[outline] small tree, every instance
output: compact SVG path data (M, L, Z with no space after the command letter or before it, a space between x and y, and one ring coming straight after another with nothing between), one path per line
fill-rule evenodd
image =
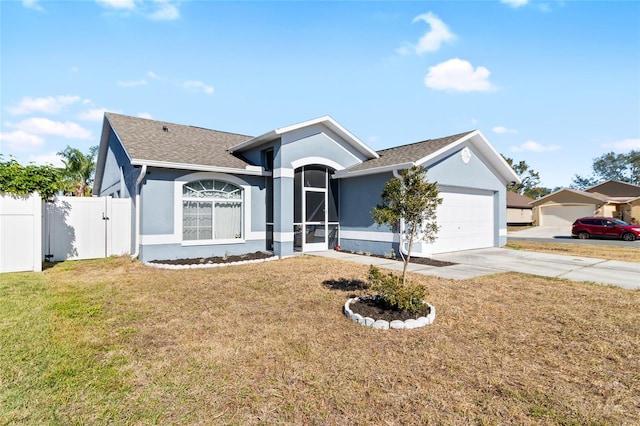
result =
M413 166L409 169L400 171L400 178L395 177L387 182L381 194L382 203L374 207L371 213L375 223L379 225L386 224L399 234L400 240L400 253L404 263L401 283L405 284L407 267L410 260L413 243L419 240L431 242L435 240L439 228L436 223L436 208L442 203L436 183L428 182L426 176L428 170L421 166ZM407 241L407 254L402 253L402 244ZM404 227L400 226L403 219Z

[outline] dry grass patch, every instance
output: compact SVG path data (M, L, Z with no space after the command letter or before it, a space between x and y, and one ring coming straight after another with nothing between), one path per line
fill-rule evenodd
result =
M584 424L634 424L640 416L640 292L516 274L504 274L461 282L414 275L410 278L426 284L438 313L435 324L418 330L378 331L349 322L340 311L345 299L356 290L342 291L323 283L364 279L368 266L328 259L303 256L280 261L212 269L172 271L148 268L124 258L59 264L43 273L40 304L64 300L65 294L75 294L81 306L98 306L93 316L64 316L55 310L50 319L66 327L51 330L52 341L90 351L91 373L61 389L41 387L36 394L22 391L20 403L0 395L0 419L26 424L42 423L77 424L97 423L136 424ZM28 386L29 360L17 359L12 368L24 372L0 378L12 394ZM118 369L117 383L102 375L100 365ZM3 332L13 327L0 308ZM7 353L34 342L17 341ZM0 372L6 367L10 357L0 357ZM10 281L21 275L8 274Z
M561 243L543 243L527 241L509 241L505 247L517 250L523 250L575 256L596 258L634 262L640 262L640 246L636 243L631 242L628 247L619 246L597 245Z

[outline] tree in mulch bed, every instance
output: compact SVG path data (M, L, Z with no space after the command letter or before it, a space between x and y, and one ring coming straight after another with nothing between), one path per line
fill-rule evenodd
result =
M427 289L422 284L403 283L400 277L391 273L383 274L375 265L370 265L367 283L367 287L377 294L376 296L364 297L359 298L351 304L351 309L364 317L368 317L390 321L395 320L404 320L428 315L430 311L429 305L425 300L428 294Z
M428 315L429 306L425 300L427 293L425 286L418 284L407 284L406 273L414 241L421 240L433 242L439 229L436 223L436 209L442 203L436 183L432 183L427 180L427 168L415 165L408 169L399 171L398 175L387 182L381 194L381 204L375 206L371 213L376 224L389 226L400 235L400 252L404 264L401 278L391 273L384 275L374 265L370 266L368 281L372 290L378 293L379 297L367 299L366 304L376 303L376 307L385 311L392 316L401 313L412 315L418 315L426 310ZM403 247L406 242L406 255L403 251Z
M421 240L433 242L439 229L436 222L436 209L442 203L436 182L430 183L426 177L427 169L421 166L413 166L409 169L400 171L399 176L391 179L386 183L381 195L382 203L374 207L371 213L374 221L378 226L387 225L400 235L400 254L403 258L404 263L402 275L402 283L405 284L407 267L410 260L414 241ZM406 242L406 256L403 252L403 246Z

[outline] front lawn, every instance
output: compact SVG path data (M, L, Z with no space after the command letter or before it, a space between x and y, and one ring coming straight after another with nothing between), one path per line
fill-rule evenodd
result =
M429 287L429 301L437 307L436 323L421 329L378 331L349 322L340 310L351 291L334 284L365 279L368 266L323 258L302 256L279 261L200 270L163 270L147 267L126 258L58 263L42 273L0 274L0 424L346 424L634 424L640 416L640 292L517 274L504 274L462 281L411 275Z

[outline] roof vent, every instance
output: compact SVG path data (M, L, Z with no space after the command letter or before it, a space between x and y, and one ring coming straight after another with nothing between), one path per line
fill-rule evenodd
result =
M168 133L169 132L169 128L167 126L163 126L163 131Z

